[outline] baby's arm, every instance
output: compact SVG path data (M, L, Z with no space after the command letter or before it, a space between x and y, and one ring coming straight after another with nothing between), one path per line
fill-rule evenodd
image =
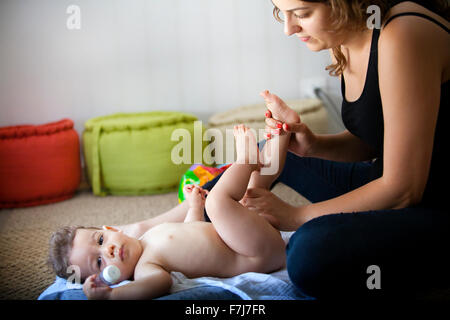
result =
M127 284L115 288L103 287L96 287L93 283L94 276L89 277L85 282L83 289L88 299L124 300L129 300L152 299L167 294L171 288L172 282L171 275L159 265L148 263L139 267L139 273L146 275L137 279Z
M128 284L123 286L117 287L113 289L110 298L112 300L123 300L127 299L131 300L146 299L152 299L167 294L171 288L172 282L170 274L160 266L152 263L147 263L139 267L139 273L144 274L146 276L140 277Z

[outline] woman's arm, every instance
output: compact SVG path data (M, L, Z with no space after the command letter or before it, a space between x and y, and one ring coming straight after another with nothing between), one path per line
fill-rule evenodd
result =
M374 150L360 139L346 130L337 134L326 134L318 135L313 133L306 124L301 122L297 123L283 123L270 117L265 119L267 132L274 132L277 128L277 124L282 126L284 131L291 133L291 136L288 147L289 151L302 157L315 157L334 161L351 162L370 160L374 158L375 154Z
M289 225L280 226L287 230L295 230L306 222L322 215L338 213L346 213L371 211L400 208L406 207L411 201L407 194L400 189L390 185L387 179L379 178L359 188L338 197L325 201L299 207L295 209L294 217L287 221Z
M354 162L371 160L376 157L374 150L359 138L355 136L347 130L337 134L323 135L316 135L315 139L307 156L312 157L320 158L333 161L350 162Z
M432 154L435 128L439 109L441 80L446 60L449 55L448 38L439 39L438 28L425 20L396 19L381 34L379 42L379 78L384 120L384 151L383 176L361 187L343 195L329 200L304 206L291 210L291 216L284 215L276 217L279 221L281 230L295 230L304 223L316 217L328 214L402 208L410 206L420 202L427 183Z

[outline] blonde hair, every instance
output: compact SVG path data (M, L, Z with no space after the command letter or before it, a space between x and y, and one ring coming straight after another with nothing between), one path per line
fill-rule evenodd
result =
M305 0L305 2L310 2L323 3L331 7L330 19L332 22L332 28L337 32L348 30L358 31L366 28L366 23L368 16L366 12L367 8L372 5L377 5L380 9L381 21L385 20L386 14L390 9L392 1L380 0ZM329 65L326 68L331 76L337 76L341 75L347 64L347 60L342 52L340 47L334 47L332 50L336 63ZM448 20L449 14L449 10L448 1L444 0L431 0L427 2L430 9L443 16ZM276 20L280 22L284 21L279 17L280 9L274 6L273 13Z
M56 275L62 278L67 279L70 274L67 273L67 270L70 265L69 257L73 245L73 241L75 237L77 230L82 229L92 229L99 230L100 228L95 227L73 226L67 226L61 228L52 234L49 244L49 255L47 263L51 269L52 268Z

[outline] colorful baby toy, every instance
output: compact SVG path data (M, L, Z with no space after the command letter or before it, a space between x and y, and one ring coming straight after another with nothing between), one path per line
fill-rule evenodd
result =
M204 165L198 164L194 164L188 169L182 177L179 185L178 198L179 203L182 203L185 199L183 191L184 186L188 184L193 184L201 186L210 181L219 175L227 169L232 164L223 164L217 167L209 167Z

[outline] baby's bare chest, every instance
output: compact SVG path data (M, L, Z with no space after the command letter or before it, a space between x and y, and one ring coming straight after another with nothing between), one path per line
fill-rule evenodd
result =
M143 236L142 240L145 246L141 259L146 262L153 263L160 265L168 271L178 271L183 273L187 276L199 276L206 274L217 273L217 270L227 265L232 264L236 254L224 243L215 230L212 224L204 222L193 222L189 223L169 223L160 225L150 230Z

